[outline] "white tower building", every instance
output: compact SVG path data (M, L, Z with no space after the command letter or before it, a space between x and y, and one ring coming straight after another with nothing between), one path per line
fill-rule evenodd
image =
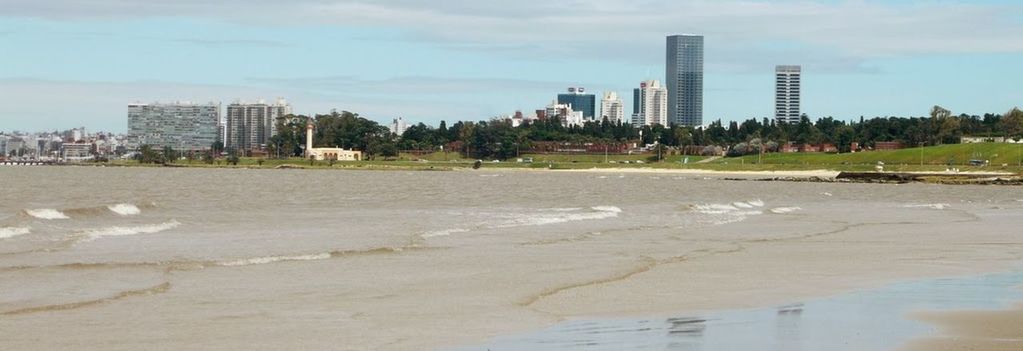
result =
M624 105L621 98L618 96L617 92L609 91L604 93L601 103L601 118L596 122L601 122L605 119L612 123L620 123L624 122Z
M780 65L776 67L776 89L775 116L777 123L799 123L801 116L801 103L800 99L801 95L801 66L795 65Z

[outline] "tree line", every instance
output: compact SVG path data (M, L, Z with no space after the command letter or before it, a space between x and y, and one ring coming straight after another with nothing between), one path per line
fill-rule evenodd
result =
M361 150L369 159L395 157L400 150L441 150L460 152L469 157L504 159L513 157L521 150L528 150L535 142L602 143L639 143L643 145L657 144L663 147L709 146L724 149L741 149L739 153L759 151L758 147L775 148L790 142L797 144L832 144L841 152L848 152L853 142L870 148L878 142L900 142L907 146L924 146L959 143L962 136L1010 137L1018 140L1023 139L1023 111L1015 108L1004 114L966 115L952 115L948 110L935 106L928 117L878 117L849 122L826 116L813 121L804 115L798 123L780 124L769 118L727 122L715 121L705 127L665 126L658 125L634 127L629 124L606 121L588 122L580 126L563 126L560 120L553 118L526 122L514 127L509 119L497 118L485 121L459 121L449 125L442 120L436 128L422 123L410 126L401 136L392 134L387 127L348 111L310 116L299 115L282 118L277 123L277 133L269 145L271 155L302 156L305 139L306 124L310 119L315 123L314 144L319 147L340 147Z

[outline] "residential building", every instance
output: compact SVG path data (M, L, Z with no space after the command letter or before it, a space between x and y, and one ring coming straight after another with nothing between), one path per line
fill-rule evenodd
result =
M652 125L659 124L663 126L667 126L669 121L668 107L669 95L669 91L661 86L661 82L656 80L648 80L640 83L640 88L634 90L635 102L634 110L639 112L632 115L632 124L637 127L645 125Z
M574 111L582 112L582 115L585 120L595 120L596 112L596 100L595 95L586 93L585 87L571 87L567 89L568 93L558 94L557 99L557 104L567 105L571 106Z
M668 122L685 126L699 126L703 124L703 95L704 73L704 36L687 34L667 37L666 64L666 83L669 94L668 101Z
M166 103L134 103L128 105L128 137L134 140L136 146L145 145L161 148L168 146L180 150L199 150L209 148L217 138L217 127L220 116L220 104L211 102L206 104L198 104L186 102Z
M224 136L225 147L237 150L259 150L270 144L272 138L277 132L277 120L292 113L292 108L286 100L279 98L273 105L261 99L253 103L249 103L237 101L227 106L226 113L226 122Z
M598 121L606 120L612 123L624 123L624 105L622 99L618 96L617 92L609 91L604 93L601 103L601 117Z
M397 117L399 118L394 119L388 129L393 133L399 136L403 135L408 128L408 123L401 117Z
M776 74L775 113L775 118L778 124L787 123L799 123L801 118L800 100L801 94L801 66L795 65L780 65L775 68Z
M79 162L93 159L93 144L85 142L74 142L72 143L63 143L61 146L61 159L65 162Z
M552 100L552 103L546 107L543 114L544 118L558 118L564 127L578 126L582 126L586 120L582 111L575 111L571 104L562 104Z

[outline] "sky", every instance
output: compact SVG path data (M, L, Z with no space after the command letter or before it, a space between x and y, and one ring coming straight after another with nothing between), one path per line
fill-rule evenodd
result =
M382 123L398 117L434 125L441 120L480 120L543 107L569 86L583 86L590 92L617 91L631 112L631 90L647 79L664 80L665 36L688 33L705 35L704 123L767 117L773 115L773 71L776 64L803 65L803 111L814 118L826 116L849 120L865 116L923 116L935 105L966 114L1002 113L1023 102L1023 2L1016 0L959 1L867 0L769 1L737 0L519 0L515 2L475 0L0 0L0 130L44 131L83 126L92 131L126 132L129 102L221 101L288 98L297 114L313 114L345 109Z

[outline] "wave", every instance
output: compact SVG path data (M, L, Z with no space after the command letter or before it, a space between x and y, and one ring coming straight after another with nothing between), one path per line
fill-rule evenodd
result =
M293 261L308 261L329 259L333 257L331 253L322 253L320 254L287 256L270 256L236 260L234 261L220 262L216 265L228 267L243 266L269 264L271 263Z
M71 218L64 213L58 210L54 209L27 209L23 211L26 215L36 218L47 220L67 219Z
M713 225L720 225L742 221L751 216L761 215L765 212L756 209L765 205L763 201L759 200L753 200L741 202L733 202L729 204L706 204L692 205L688 208L695 212L706 216L700 221L706 221Z
M907 208L926 208L938 210L943 210L951 207L951 205L946 203L935 203L933 204L917 204L905 205L902 207Z
M452 229L449 229L433 231L421 234L420 237L424 239L429 238L435 237L448 236L455 233L461 233L468 232L471 230L460 228L456 228Z
M555 211L547 210L536 213L518 214L512 215L505 220L493 226L493 228L506 228L524 226L535 226L587 220L597 220L618 217L622 210L614 206L594 206L587 211L583 209L572 211Z
M84 232L85 237L84 241L90 241L105 237L116 236L128 236L142 234L152 234L161 232L175 228L179 226L180 222L174 220L167 222L158 224L146 225L131 227L126 227L116 226L99 229L89 230Z
M119 215L124 216L129 216L141 214L141 210L136 206L132 204L124 203L119 204L106 206L109 210Z
M30 228L24 227L0 227L0 239L6 239L31 233Z
M54 305L50 305L24 308L10 311L0 312L0 315L19 315L43 312L49 312L69 310L96 305L112 302L119 300L133 297L155 295L167 292L171 287L169 281L161 284L143 289L123 291L113 296L92 300Z
M769 210L771 213L778 214L785 214L801 210L803 209L799 207L778 207L780 208L776 208Z

